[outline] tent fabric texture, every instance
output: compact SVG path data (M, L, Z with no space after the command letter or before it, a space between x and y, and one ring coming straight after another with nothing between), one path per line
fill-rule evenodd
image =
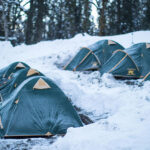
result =
M9 75L4 87L0 89L0 137L21 137L44 136L49 136L59 134L66 134L68 127L79 127L83 125L77 113L68 98L56 84L51 80L38 71L30 68L23 68L25 69L18 70L14 73Z
M80 71L91 70L99 70L102 66L111 56L114 51L120 49L124 50L124 47L119 44L118 43L111 40L101 40L88 47L84 47L80 49L80 50L76 55L64 68L66 70Z
M116 50L110 58L102 67L100 71L101 75L102 75L105 73L110 73L114 75L112 76L128 79L135 79L144 78L146 75L150 70L150 44L148 43L138 43L124 50Z

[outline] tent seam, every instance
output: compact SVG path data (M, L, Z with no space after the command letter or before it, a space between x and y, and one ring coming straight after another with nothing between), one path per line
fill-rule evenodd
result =
M80 65L84 62L84 61L92 52L91 51L87 53L87 54L80 62L73 70L73 71L77 71L76 70L79 66Z
M85 48L89 50L90 52L91 50L91 52L95 57L99 64L99 65L103 65L102 64L99 59L96 55L97 54L93 54L95 53L90 49L86 47L84 47L81 49Z
M127 57L127 54L114 66L108 73L112 72L123 60Z
M138 71L139 71L139 69L135 62L134 61L128 53L120 49L113 52L115 53L119 51L125 53L128 57L129 55L129 57L135 65Z

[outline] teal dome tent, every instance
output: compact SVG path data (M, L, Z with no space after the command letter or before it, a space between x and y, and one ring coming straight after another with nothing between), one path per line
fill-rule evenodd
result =
M15 62L6 67L1 69L0 72L0 79L3 78L9 78L7 77L11 75L10 74L17 72L17 71L25 68L29 68L30 67L26 64L22 62Z
M124 50L125 51L120 50L116 50L110 58L102 67L100 71L101 75L102 75L105 73L109 73L113 74L113 76L121 78L130 79L135 79L144 78L144 77L150 70L150 44L148 43L138 43Z
M64 68L66 70L80 71L91 70L99 70L103 65L111 56L114 51L120 49L124 49L121 45L116 42L109 40L101 40L88 47L84 47L80 49L80 50L76 55Z
M53 81L48 78L44 76L32 76L24 80L23 82L19 83L17 87L9 93L9 96L6 96L4 101L1 102L0 109L0 137L16 137L49 136L59 134L66 134L68 127L81 127L82 123L78 115L69 100L61 90ZM16 82L13 82L13 86L14 84Z
M14 73L9 76L7 81L6 82L3 86L0 86L0 93L3 100L4 101L10 94L11 96L12 91L16 89L14 88L16 88L25 80L33 76L44 76L43 74L36 70L31 68L27 68L19 70L18 71Z

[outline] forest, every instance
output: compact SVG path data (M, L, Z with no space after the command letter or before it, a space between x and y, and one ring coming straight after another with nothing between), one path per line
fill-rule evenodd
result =
M9 41L15 46L19 44L24 43L28 45L37 43L41 41L51 40L58 39L67 39L72 37L79 33L83 34L86 33L90 35L97 35L101 36L122 34L135 31L144 30L150 30L150 0L0 0L0 40L4 40ZM94 8L96 11L96 15L91 15ZM96 22L93 20L96 16Z

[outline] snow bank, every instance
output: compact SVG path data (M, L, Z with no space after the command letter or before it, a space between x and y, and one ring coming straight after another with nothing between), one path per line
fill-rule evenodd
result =
M76 54L80 47L89 45L103 39L110 39L116 41L126 47L132 46L132 33L123 35L107 37L90 36L88 35L83 36L80 34L69 40L60 40L41 42L39 44L27 46L23 45L13 48L8 42L0 42L1 55L0 56L0 66L1 68L15 61L22 61L39 70L55 81L58 86L71 98L73 104L81 108L83 112L93 119L95 123L79 128L69 128L66 136L57 139L55 143L48 145L46 138L44 143L38 142L32 146L30 144L33 150L39 149L43 150L47 149L54 150L101 150L149 150L150 148L150 91L149 93L150 82L148 81L141 87L137 85L128 85L123 82L125 81L117 81L110 75L106 74L101 78L98 71L87 74L62 70L61 65L68 61L68 59ZM150 42L150 31L133 32L133 43L146 42Z

